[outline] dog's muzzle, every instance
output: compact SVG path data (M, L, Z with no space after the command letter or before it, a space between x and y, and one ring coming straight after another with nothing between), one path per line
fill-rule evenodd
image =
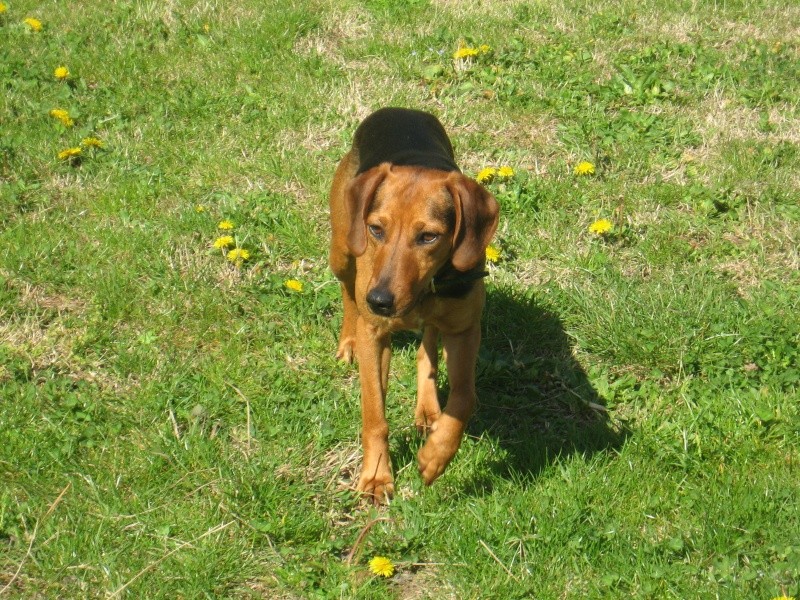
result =
M366 299L370 309L374 314L382 316L392 316L395 311L395 298L391 291L385 288L377 287L368 292Z

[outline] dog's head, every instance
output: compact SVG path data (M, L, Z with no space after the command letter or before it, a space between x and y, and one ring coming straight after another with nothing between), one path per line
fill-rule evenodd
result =
M394 166L384 163L359 175L351 181L347 193L350 224L348 246L354 256L359 257L359 278L367 277L366 300L371 312L381 316L402 316L412 310L436 273L449 262L456 270L466 272L483 264L486 248L497 227L499 208L495 198L475 181L459 173L403 166Z

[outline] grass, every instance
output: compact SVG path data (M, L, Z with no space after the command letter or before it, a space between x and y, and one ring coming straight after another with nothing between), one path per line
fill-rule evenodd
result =
M800 410L797 402L800 383L800 179L800 47L797 40L798 7L781 1L643 2L460 3L429 0L296 0L276 9L262 2L66 3L13 0L0 18L0 393L0 596L20 598L748 598L800 597ZM388 410L398 497L382 510L365 506L351 490L360 465L358 387L355 370L332 359L341 315L337 284L326 266L326 194L335 165L362 117L387 104L433 110L448 128L466 173L508 164L516 175L488 183L502 207L478 368L480 407L461 450L445 475L431 488L422 487L415 466L413 334L397 339ZM233 221L235 244L251 255L237 266L212 246L224 219ZM397 573L386 579L372 575L366 563L378 554L393 560ZM89 136L104 142L69 160L56 157ZM461 45L492 47L468 62L451 59ZM585 159L597 167L593 175L577 176L573 167ZM614 224L606 236L588 231L602 217ZM75 123L68 128L48 112L66 109ZM37 33L22 21L28 16L43 22ZM53 75L59 65L70 71L64 82Z

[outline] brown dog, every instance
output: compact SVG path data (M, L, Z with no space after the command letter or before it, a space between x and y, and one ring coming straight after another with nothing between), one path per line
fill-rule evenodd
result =
M497 227L499 207L494 197L475 181L464 176L455 164L451 144L440 122L427 112L385 107L364 120L355 133L353 147L337 166L330 199L332 234L329 265L342 284L344 315L337 357L349 362L357 357L361 384L363 464L357 488L378 502L394 493L388 450L388 425L384 413L390 358L390 333L403 329L423 330L423 340L417 356L418 388L415 423L420 432L429 434L417 457L423 482L430 485L444 470L459 447L466 424L476 407L475 368L480 338L480 320L484 302L485 250ZM443 413L437 395L438 340L441 334L451 391Z

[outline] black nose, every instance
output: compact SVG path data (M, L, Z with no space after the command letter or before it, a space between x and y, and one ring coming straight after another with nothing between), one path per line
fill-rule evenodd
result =
M371 310L376 314L384 316L390 316L394 311L394 303L395 299L393 294L388 289L377 287L369 291L366 297L367 302Z

